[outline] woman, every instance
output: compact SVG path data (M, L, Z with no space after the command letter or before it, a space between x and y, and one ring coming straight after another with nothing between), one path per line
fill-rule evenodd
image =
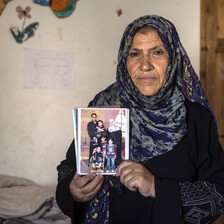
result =
M75 174L75 159L73 142L68 151L66 159L58 166L59 176L59 182L57 188L57 201L63 212L71 217L73 223L132 223L169 224L182 223L211 223L224 212L224 153L218 140L217 130L214 117L212 112L188 57L180 41L175 28L172 23L163 18L156 16L143 16L132 22L125 30L119 50L116 82L97 95L89 105L96 106L118 105L130 109L130 160L122 162L116 170L116 178L91 174L81 177Z

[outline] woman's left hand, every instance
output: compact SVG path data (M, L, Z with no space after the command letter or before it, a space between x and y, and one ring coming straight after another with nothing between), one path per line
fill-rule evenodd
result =
M123 161L119 166L116 171L116 176L119 176L120 178L121 183L125 185L128 189L132 191L136 191L138 190L143 196L148 197L155 197L155 191L154 176L146 167L141 164L128 160L127 161Z

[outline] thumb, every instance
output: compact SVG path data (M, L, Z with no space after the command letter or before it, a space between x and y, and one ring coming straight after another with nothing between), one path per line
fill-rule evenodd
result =
M78 179L80 177L79 173L78 175L76 170L74 177L72 178L74 179Z

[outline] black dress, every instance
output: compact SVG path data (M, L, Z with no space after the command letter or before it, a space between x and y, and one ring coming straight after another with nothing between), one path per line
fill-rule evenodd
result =
M216 127L211 114L207 109L195 103L186 102L188 132L179 144L172 150L162 155L155 157L148 162L144 164L155 176L155 192L156 198L144 197L138 192L132 192L127 189L121 194L111 187L110 191L110 224L150 224L180 224L181 220L185 223L211 223L220 215L224 212L224 153L219 142ZM66 159L57 167L59 176L56 194L57 203L63 212L71 217L72 223L82 223L83 217L85 213L86 203L78 203L73 200L69 190L69 184L72 179L75 172L75 164L74 143L72 143L67 153Z

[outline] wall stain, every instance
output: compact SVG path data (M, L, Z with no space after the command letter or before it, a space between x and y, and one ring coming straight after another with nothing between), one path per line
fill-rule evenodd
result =
M62 41L63 39L63 32L62 28L59 27L57 31L59 40Z

